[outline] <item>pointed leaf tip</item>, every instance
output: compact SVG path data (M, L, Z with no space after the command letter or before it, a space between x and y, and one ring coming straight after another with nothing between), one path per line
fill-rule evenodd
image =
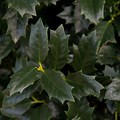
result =
M102 18L103 18L104 10L104 8L105 0L79 0L81 10L81 14L85 14L86 18L90 19L90 21L95 23L96 25L101 17Z
M32 15L36 15L35 7L38 3L37 0L7 0L8 4L9 9L10 8L13 8L19 12L22 17L23 17L23 15L27 13L28 14Z
M36 62L41 63L44 61L48 54L48 37L47 32L48 28L44 26L41 19L39 19L35 25L32 25L30 36L29 40L30 56L32 59L36 60Z
M68 59L68 42L69 36L65 34L65 32L63 27L62 25L58 27L56 31L51 31L50 34L50 47L48 57L49 64L51 68L58 70L62 69L65 64L67 63Z

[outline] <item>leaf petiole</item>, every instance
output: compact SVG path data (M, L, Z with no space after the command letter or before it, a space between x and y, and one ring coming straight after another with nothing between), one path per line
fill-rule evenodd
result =
M41 103L46 104L45 101L42 101L37 99L33 96L30 97L34 100L30 103L34 104Z
M118 120L118 112L116 110L115 115L115 120Z

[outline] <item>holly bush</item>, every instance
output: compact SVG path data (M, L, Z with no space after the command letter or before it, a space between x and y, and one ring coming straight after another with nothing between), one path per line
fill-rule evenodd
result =
M119 120L120 118L119 114L120 110L120 0L1 0L0 3L0 120Z

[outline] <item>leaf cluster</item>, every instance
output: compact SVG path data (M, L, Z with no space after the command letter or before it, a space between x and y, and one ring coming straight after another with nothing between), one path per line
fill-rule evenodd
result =
M97 120L119 120L120 104L120 30L120 4L119 0L43 0L3 0L0 4L0 120L74 120Z

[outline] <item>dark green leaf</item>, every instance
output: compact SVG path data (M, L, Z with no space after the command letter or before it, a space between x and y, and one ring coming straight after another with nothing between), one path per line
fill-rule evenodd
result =
M8 36L2 36L4 37L0 37L0 63L1 65L1 60L7 56L11 51L13 48L13 43L10 37Z
M69 78L68 82L75 87L73 89L73 94L79 99L84 96L93 95L98 97L100 93L100 90L104 88L103 87L100 83L95 80L95 76L91 76L83 74L80 72L75 72L77 73L72 73L68 75L68 80Z
M116 63L120 62L120 52L118 53L115 48L112 47L107 45L103 45L100 50L100 51L98 55L98 59L100 63L105 64L109 64L114 65L112 64Z
M48 57L49 63L49 65L53 68L58 70L60 69L67 63L68 59L68 38L70 38L66 35L65 34L63 26L62 25L54 32L55 31L51 31L50 38L50 48Z
M17 13L18 12L12 9L9 9L6 14L5 13L4 19L6 19L8 24L7 34L11 34L12 37L14 42L16 43L19 39L21 36L25 36L26 34L26 28L28 21L28 19L31 17L29 15L25 15L22 17Z
M107 90L105 95L105 99L113 100L120 101L120 76L116 77L118 78L113 79L112 83L109 85L108 84Z
M89 106L89 105L86 99L81 99L80 101L76 100L76 102L69 102L68 104L69 108L67 114L68 117L67 120L74 120L72 119L79 120L89 120L87 119L92 120L92 115L94 108L90 107Z
M24 89L31 85L32 84L37 80L38 80L39 77L40 79L41 74L37 69L37 68L32 66L28 66L26 67L21 69L17 72L11 76L11 80L8 86L8 89L10 89L10 95L14 95L13 94L18 92L22 93Z
M37 81L32 85L31 85L25 89L24 89L22 93L20 93L18 92L10 96L4 96L4 98L3 102L7 104L14 105L24 100L24 99L28 99L31 95L31 94L37 90L40 85L40 83L41 82ZM6 91L7 91L7 90L6 89ZM4 93L5 93L5 92L4 91Z
M54 71L55 70L46 70L45 73L42 74L41 78L40 82L41 80L41 85L43 89L45 89L48 94L49 94L50 98L53 97L57 98L58 99L62 102L66 101L64 100L68 100L73 101L74 100L72 95L71 91L73 87L68 84L65 80L65 78L62 73Z
M114 33L113 26L108 22L101 22L97 25L96 32L97 39L99 43L98 49L105 43L108 41L115 42L116 42L114 37Z
M47 28L45 27L44 26L41 19L39 19L36 24L32 26L31 31L29 42L30 51L31 53L31 57L37 61L39 64L39 62L43 62L45 59L48 53L48 39L47 32Z
M21 16L22 16L27 13L32 15L36 15L35 8L35 7L38 3L37 0L7 0L9 9L10 7L13 8L19 12Z
M102 0L79 0L80 4L81 12L81 14L85 14L86 18L90 19L91 22L98 23L99 19L102 18L103 18L104 8L104 2L106 1Z
M66 112L67 114L67 120L72 120L77 114L78 105L77 102L69 102L68 105L68 111Z
M47 105L43 105L39 107L34 110L33 112L30 120L50 120L51 116L51 112Z
M27 65L27 61L28 63L27 58L26 56L21 56L21 58L16 58L15 67L14 66L13 71L14 73L21 69L22 67L26 67Z
M31 105L32 104L28 101L24 101L20 103L15 105L16 106L11 106L10 104L4 103L3 103L1 111L3 115L10 117L10 118L15 117L17 118L18 117L27 111Z
M74 55L72 64L74 68L76 71L81 70L84 72L82 73L87 73L87 74L93 71L93 68L96 61L96 33L95 31L93 32L87 36L85 36L83 35L80 41L79 46L74 45Z
M80 120L88 120L89 117L89 120L93 120L92 113L93 115L94 108L93 107L89 107L89 102L88 104L87 100L82 99L80 102L80 107L78 109L78 117L80 117Z

